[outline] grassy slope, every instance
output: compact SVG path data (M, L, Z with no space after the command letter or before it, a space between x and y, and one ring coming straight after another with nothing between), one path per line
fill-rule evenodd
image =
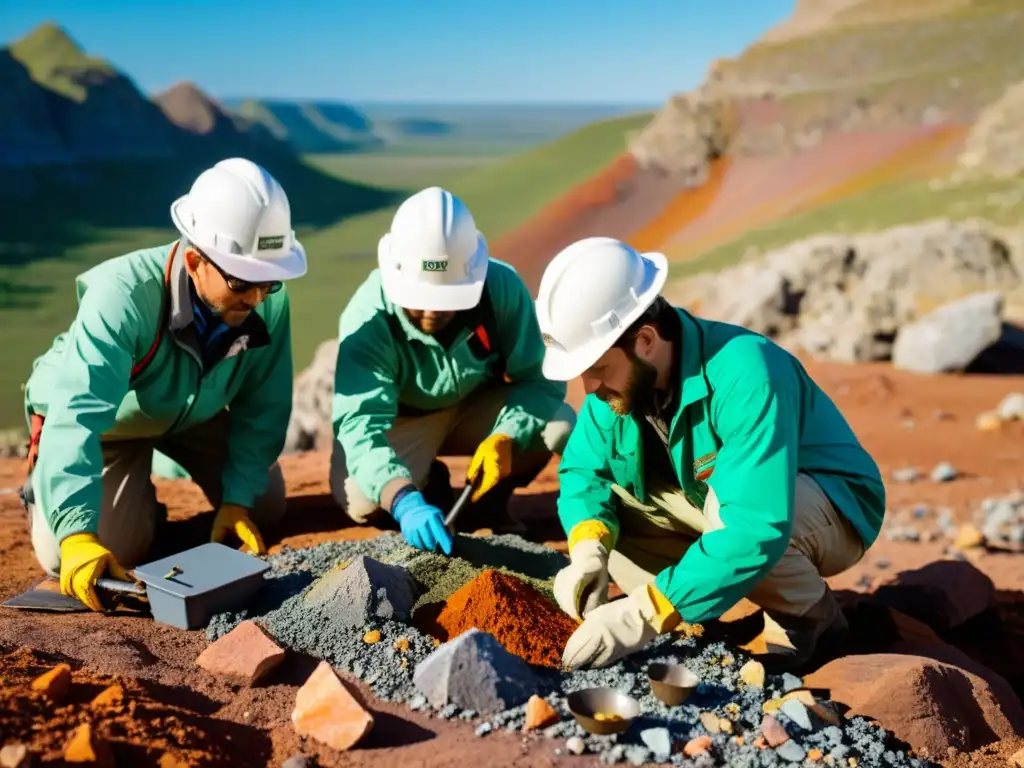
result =
M90 73L110 75L116 72L109 63L99 58L87 56L69 39L64 31L51 22L42 25L31 34L11 44L10 49L15 58L23 62L36 82L80 103L85 98L86 90L75 78Z
M712 249L692 260L673 262L672 278L682 278L699 272L722 269L736 263L747 254L776 248L821 233L862 233L943 216L958 220L980 217L1006 226L1019 225L1024 211L1024 195L1019 181L989 179L954 185L939 184L934 187L927 181L898 181L878 186L853 196L745 233L733 241Z
M0 342L6 364L0 372L0 427L22 423L19 387L28 375L32 359L46 350L54 335L65 330L75 311L73 282L75 275L99 261L138 248L170 241L175 236L165 212L172 199L187 190L185 179L196 169L176 167L170 177L167 168L134 166L93 168L93 180L87 189L70 186L59 178L40 178L48 206L24 205L6 209L12 226L0 234ZM312 261L309 276L290 285L293 296L293 339L297 369L307 365L318 342L335 335L338 314L356 287L376 264L376 242L389 225L396 204L408 191L436 182L413 162L404 176L391 166L395 186L405 188L397 194L329 178L309 167L280 168L267 164L289 191L299 234ZM537 149L466 172L438 171L437 180L462 196L472 208L482 229L493 239L521 223L567 189L596 172L624 148L626 133L643 125L649 116L616 119L591 126ZM60 218L46 211L75 211L75 219Z

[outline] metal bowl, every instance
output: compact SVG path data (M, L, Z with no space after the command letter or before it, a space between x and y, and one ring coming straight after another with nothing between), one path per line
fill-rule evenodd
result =
M648 675L653 695L668 706L677 706L683 703L692 693L700 683L699 677L693 672L683 665L677 664L654 663L649 666Z
M634 698L618 690L611 688L591 688L571 693L567 698L567 705L576 721L589 733L603 735L625 731L640 713L640 705Z

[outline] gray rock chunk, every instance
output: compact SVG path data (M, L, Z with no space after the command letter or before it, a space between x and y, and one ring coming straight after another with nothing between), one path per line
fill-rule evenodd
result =
M505 650L493 636L473 628L439 647L416 667L413 680L416 688L435 708L450 704L484 713L492 713L515 707L526 702L538 686L534 674L523 660Z
M942 306L914 322L901 327L893 345L892 360L894 368L923 373L938 373L962 370L978 357L981 352L998 341L1002 332L1003 297L996 291L987 291L974 294Z
M347 565L343 563L336 566L315 581L305 593L304 599L308 604L329 610L333 620L344 626L361 626L374 619L406 621L409 617L419 589L408 570L399 566L385 564L366 556L360 556Z

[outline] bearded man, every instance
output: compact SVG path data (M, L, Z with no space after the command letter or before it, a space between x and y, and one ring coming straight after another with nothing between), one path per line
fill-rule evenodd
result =
M554 592L561 609L583 622L564 649L564 667L607 666L683 622L696 623L719 617L744 596L765 610L766 663L775 671L802 667L818 651L840 643L849 627L825 579L854 566L877 537L885 511L885 490L878 468L831 399L819 387L796 358L764 336L735 325L699 319L660 296L668 272L663 254L639 252L611 238L588 238L570 245L553 259L543 276L536 305L546 347L543 371L548 378L565 381L581 375L587 395L560 463L559 517L567 534L571 563L556 576ZM608 602L608 580L614 581L627 597Z

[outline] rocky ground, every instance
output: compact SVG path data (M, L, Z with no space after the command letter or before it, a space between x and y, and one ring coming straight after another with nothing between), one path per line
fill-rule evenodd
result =
M802 685L854 715L871 717L924 758L945 766L1004 766L1024 744L1024 715L1019 698L1024 689L1024 557L1019 550L1023 424L1013 417L1007 396L1024 389L1024 377L922 376L877 363L852 366L807 361L810 368L842 408L887 475L891 510L884 534L857 567L831 580L847 607L855 633L848 654L804 675ZM373 696L373 685L340 668L334 678L321 669L307 688L318 659L289 649L254 686L209 671L196 661L211 644L204 631L183 632L138 616L44 615L5 610L0 624L1 732L6 740L24 743L47 763L58 764L66 749L102 754L106 743L119 765L280 765L299 753L324 766L360 765L379 760L426 766L460 764L468 753L484 765L601 764L590 741L579 758L559 695L548 695L563 721L550 733L519 732L525 711L492 721L469 721ZM378 531L345 527L326 495L327 455L320 452L284 458L292 510L285 528L269 534L276 557L292 558L289 551L332 540L345 547ZM740 717L734 733L721 730L731 711L698 700L671 735L680 764L720 764L744 732L755 740L766 726ZM17 496L18 462L0 464L0 553L0 597L7 599L39 577ZM187 481L161 481L158 494L172 509L167 547L201 543L211 516L202 495ZM705 666L720 641L738 663L759 650L759 619L742 603L722 622L709 623L692 661ZM530 523L533 538L555 550L565 550L553 513L555 469L551 467L515 500L516 514ZM360 734L369 711L375 724L350 750L341 752L308 737L310 685L349 715L350 727L336 744ZM827 723L813 719L815 732L806 735L784 711L772 717L794 734L792 747L758 749L758 764L791 764L785 756L824 761L832 748ZM650 753L623 750L604 758L635 759L659 753L665 733L649 728ZM62 693L64 672L55 672L50 699L31 682L64 662L71 682ZM297 700L306 708L293 723ZM881 751L878 765L892 764Z

